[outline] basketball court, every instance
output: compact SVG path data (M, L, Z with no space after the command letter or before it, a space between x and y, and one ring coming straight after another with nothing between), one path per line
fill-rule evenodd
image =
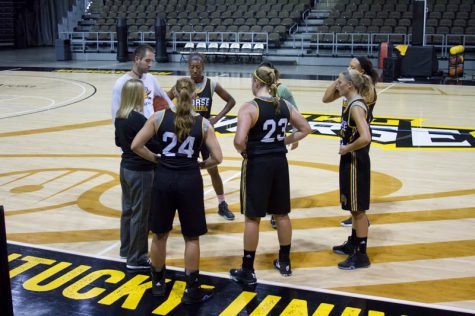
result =
M237 219L228 222L217 214L217 201L208 174L204 172L206 210L209 233L201 238L201 270L208 285L221 289L214 298L196 310L187 310L178 304L183 285L183 243L178 222L169 238L167 263L170 295L156 302L146 288L134 298L119 291L124 282L146 282L147 275L125 275L125 263L119 256L120 185L119 180L120 153L114 142L114 131L110 115L111 92L115 81L131 64L110 67L94 64L33 68L17 65L3 66L0 72L0 204L4 204L13 299L16 314L53 314L57 311L86 315L115 314L234 315L445 315L475 313L475 150L475 86L408 83L379 83L371 149L372 175L372 197L368 251L372 264L369 269L342 272L335 265L346 258L331 252L331 247L345 241L351 230L338 224L349 215L340 210L338 188L338 134L341 100L325 105L321 101L324 91L341 68L296 71L283 67L282 80L292 91L300 109L312 126L313 134L300 142L298 148L288 153L291 183L293 237L291 253L293 276L285 278L272 268L272 262L278 252L277 235L267 219L262 221L255 266L259 283L256 289L242 289L228 280L228 270L241 264L244 217L239 212L239 187L241 158L232 145L239 105L252 98L250 73L254 66L213 65L208 75L218 82L236 98L237 106L215 126L224 156L220 169L227 200ZM162 87L167 91L186 70L186 65L155 64L153 68ZM212 107L215 114L224 105L218 98Z

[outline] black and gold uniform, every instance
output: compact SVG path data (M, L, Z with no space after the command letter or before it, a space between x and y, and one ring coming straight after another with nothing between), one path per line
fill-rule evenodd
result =
M212 98L214 93L212 81L210 78L204 78L205 82L201 88L197 88L196 92L196 96L193 100L193 110L200 115L205 118L209 119L211 111L212 105Z
M209 119L211 111L213 99L214 89L213 81L209 78L204 77L204 82L201 87L197 87L195 92L196 96L193 100L193 110L204 118ZM201 155L203 160L206 160L209 156L209 152L205 145L201 150Z
M372 122L374 118L373 113L374 108L377 101L377 92L375 87L374 89L374 99L370 102L365 102L367 106L368 110L367 111L367 122L371 123ZM343 108L347 107L348 105L348 100L345 98L343 101Z
M159 144L159 153L161 157L158 162L155 174L154 189L150 228L156 234L165 233L171 231L176 209L178 212L183 236L195 237L205 234L207 230L204 207L203 182L197 158L204 141L204 136L209 125L208 121L199 115L194 116L194 124L186 140L179 141L175 132L175 111L168 109L157 113L157 129L155 138Z
M370 143L368 145L356 151L351 152L341 156L340 161L339 175L340 189L340 198L342 209L352 211L365 211L369 209L370 187L370 159L369 155ZM369 127L370 111L362 96L358 95L347 101L346 106L344 102L342 110L340 137L340 141L342 145L346 145L352 143L360 136L357 129L356 124L352 119L350 113L353 106L358 106L364 109L366 113L366 120Z
M291 109L283 99L280 100L279 111L274 110L273 99L256 98L252 101L258 109L258 118L255 124L249 131L245 155L247 158L243 160L241 180L241 212L249 217L265 217L266 213L273 214L286 214L290 212L290 190L288 165L286 157L287 150L284 141L290 117Z

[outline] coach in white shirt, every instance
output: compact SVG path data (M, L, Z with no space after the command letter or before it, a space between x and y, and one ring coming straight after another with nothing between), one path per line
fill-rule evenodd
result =
M143 115L148 119L155 111L153 105L154 97L158 96L163 98L170 107L174 105L165 92L162 90L158 81L153 75L148 73L150 70L152 65L155 61L155 54L152 46L144 44L137 47L134 52L134 60L132 70L117 79L113 89L111 113L113 122L115 121L116 113L119 108L122 88L126 81L133 79L138 79L143 82L145 90Z

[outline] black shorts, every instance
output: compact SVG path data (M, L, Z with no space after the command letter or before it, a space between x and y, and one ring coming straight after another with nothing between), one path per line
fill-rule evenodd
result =
M368 210L370 205L370 158L368 152L363 150L349 153L345 155L341 156L339 170L340 196L340 200L342 209L354 212Z
M241 178L241 213L249 217L265 217L266 213L284 215L290 213L290 196L289 173L287 159L285 154L277 155L261 155L243 160Z
M158 165L155 173L150 222L150 230L154 233L158 234L168 232L172 230L173 221L177 210L181 226L181 231L184 236L191 237L196 237L207 233L204 203L203 182L200 170L197 168L183 170L175 169L171 169Z

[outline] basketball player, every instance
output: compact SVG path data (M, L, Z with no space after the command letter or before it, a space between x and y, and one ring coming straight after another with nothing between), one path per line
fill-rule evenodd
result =
M177 209L185 244L185 270L186 286L182 300L183 304L192 304L202 302L210 298L212 294L211 290L201 288L198 281L200 253L199 237L207 232L204 204L203 182L200 170L214 167L222 161L222 153L213 128L209 121L192 110L192 99L194 98L195 84L190 78L182 78L177 81L174 89L174 93L177 100L176 108L159 111L152 115L143 128L137 135L132 144L132 148L137 154L150 161L158 161L155 174L153 198L150 223L150 228L153 233L150 255L152 263L151 271L152 277L152 293L156 296L164 296L166 291L165 278L165 264L167 239L172 228L173 220ZM159 143L159 155L153 154L145 145L154 136ZM211 154L207 159L199 163L197 161L201 148L205 144Z
M142 44L137 47L134 52L134 59L132 69L128 72L116 80L113 90L111 113L113 122L114 122L118 108L119 108L121 92L123 84L130 79L138 79L143 82L145 89L144 105L143 113L146 118L148 118L154 113L153 102L155 96L163 97L169 106L173 106L173 104L165 92L162 90L158 81L153 75L148 73L150 71L151 67L155 60L155 55L154 50L150 45Z
M371 77L374 87L379 80L379 76L377 72L374 68L370 60L367 57L359 56L352 59L349 64L348 69L352 69L356 70L362 74L365 74ZM365 101L369 108L369 115L370 119L369 122L371 123L373 116L373 110L376 103L377 97L376 89L375 88L370 91L368 91L367 95L364 95ZM341 97L336 89L336 80L327 89L323 97L322 101L325 103L333 102L335 100ZM340 225L346 227L352 227L352 217L349 218L340 222ZM344 104L348 100L343 100Z
M126 257L126 266L128 270L133 271L150 268L148 260L148 219L150 206L155 164L144 159L134 153L130 147L133 139L144 125L147 119L142 115L144 104L144 85L139 79L131 79L125 82L121 92L121 101L115 121L115 131L116 145L122 149L122 156L120 170L120 180L122 191L121 235L121 256ZM151 141L147 146L154 148L157 144Z
M260 64L260 66L265 66L274 69L277 79L277 96L285 100L291 105L298 111L298 108L295 100L292 93L285 84L281 83L280 80L280 73L276 67L269 61L265 61ZM274 217L271 216L271 221L270 219L271 226L275 229L277 228L276 223ZM291 150L295 150L298 146L298 142L295 142L291 144Z
M369 152L371 140L371 132L369 123L371 119L371 109L366 103L363 95L368 95L369 91L374 91L374 85L370 77L353 69L350 69L341 73L336 81L335 88L347 101L342 108L342 112L340 136L341 140L339 153L340 157L339 179L340 187L340 200L342 209L351 212L353 227L353 233L344 244L332 248L335 253L348 255L347 259L337 264L340 269L350 270L360 268L366 268L370 266L370 261L366 252L369 223L366 214L370 204L370 161Z
M237 127L234 142L235 148L244 158L242 166L241 187L241 211L245 216L244 243L244 254L241 269L230 269L231 279L246 285L253 285L257 282L254 270L254 259L258 243L260 219L268 213L272 214L276 220L278 237L280 246L279 255L272 265L284 276L291 276L290 252L292 229L289 217L290 209L290 196L288 164L286 157L287 150L286 145L296 142L305 137L311 130L310 126L304 117L287 102L277 96L277 77L274 69L262 66L256 69L252 75L252 91L255 97L252 101L246 103L239 109ZM286 137L286 132L288 123L298 129Z
M205 77L203 73L204 67L204 56L198 53L194 53L189 56L188 63L188 67L191 79L195 82L197 88L196 92L196 96L193 100L193 110L198 113L210 121L213 126L233 108L235 104L235 100L218 82L214 81L210 78ZM212 184L218 200L218 214L227 220L234 220L235 216L229 209L225 199L223 182L221 178L217 167L208 169ZM213 100L214 91L226 103L223 109L214 117L210 117ZM204 146L201 153L203 161L207 159L209 155L207 150ZM168 92L168 96L173 100L173 88Z

